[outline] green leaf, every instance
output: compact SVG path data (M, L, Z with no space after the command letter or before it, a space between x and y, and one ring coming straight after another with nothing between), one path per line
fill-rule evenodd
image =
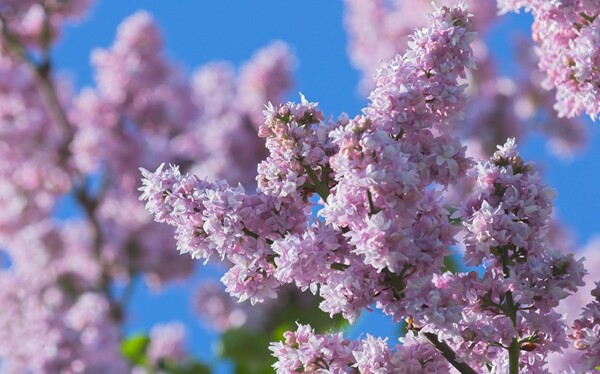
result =
M121 353L131 364L144 366L147 362L146 357L146 351L148 346L150 342L150 338L144 334L135 334L130 336L121 342Z
M271 351L268 348L271 340L268 334L249 330L241 328L226 331L221 337L222 348L221 353L222 357L232 360L235 364L237 374L249 374L268 373L272 372L271 366L275 360L271 355Z
M193 363L185 365L184 367L180 368L173 372L173 374L210 374L211 372L210 368L207 366L199 362L193 362Z
M202 363L195 360L186 361L186 362L182 364L172 360L160 360L157 367L161 372L165 372L171 374L210 374L211 372L210 368Z

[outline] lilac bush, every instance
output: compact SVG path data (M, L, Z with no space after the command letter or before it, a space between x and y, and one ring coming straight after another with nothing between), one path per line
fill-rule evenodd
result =
M226 62L210 62L190 74L165 56L162 35L151 15L143 10L132 15L118 26L113 44L92 51L93 86L77 89L54 68L53 51L66 23L82 20L92 5L90 0L1 0L0 13L0 371L8 373L207 373L211 368L195 359L186 345L187 327L179 322L156 324L147 333L129 334L125 327L132 314L131 299L140 280L155 292L175 281L189 282L198 261L225 268L221 285L208 282L200 285L193 307L221 335L222 357L232 359L239 372L419 373L424 372L590 372L600 367L600 312L597 241L585 248L586 261L568 252L573 248L553 211L554 191L545 185L537 167L522 157L516 146L532 131L542 130L556 154L569 154L584 145L586 128L575 116L585 113L594 119L598 112L597 7L595 1L497 1L441 2L432 15L420 17L431 8L421 1L345 0L350 58L363 74L361 88L369 99L360 115L331 117L301 94L299 102L284 102L295 60L288 45L278 40L259 50L239 70ZM520 43L520 63L531 73L516 77L501 76L485 45L485 35L497 18L497 10L504 12L522 9L533 13L539 65L528 41ZM353 340L336 329L377 308L406 332L399 342L369 334ZM77 212L66 219L55 214L67 199ZM459 250L464 256L464 266L449 266L449 255ZM556 98L543 88L557 88Z
M508 30L502 30L517 39L514 64L522 68L522 74L509 73L501 66L506 64L506 59L500 60L491 52L496 48L489 36L502 22L497 10L507 11L509 3L527 4L527 1L514 2L487 0L468 0L469 11L474 15L473 26L479 35L473 44L474 55L477 59L477 68L468 71L467 107L464 118L458 118L453 122L457 132L468 142L470 156L479 158L490 157L498 145L511 136L522 142L533 134L543 134L547 139L547 145L552 153L564 158L569 157L583 148L587 140L585 124L579 118L574 118L575 112L565 118L565 110L557 107L558 113L552 108L556 101L553 93L545 88L560 87L556 95L568 88L559 83L550 86L537 68L537 51L529 39ZM426 0L407 1L401 0L346 0L346 24L349 36L349 54L353 63L362 74L361 88L366 94L373 86L372 78L382 62L392 59L396 54L403 52L413 30L424 25L426 20L425 14L431 10L431 2ZM556 48L557 41L540 34L539 40L543 40L549 51L562 54L562 48ZM552 32L558 37L562 31L547 23L539 28L540 32ZM435 3L442 5L451 5L459 1L443 0ZM589 44L581 47L581 51L595 51ZM573 33L561 40L562 44L575 37ZM588 60L587 66L594 66L593 62ZM533 2L541 6L547 2ZM562 5L551 5L561 9ZM590 89L591 96L595 89Z
M153 172L143 169L142 199L156 220L176 227L179 250L206 259L217 255L231 266L222 279L232 297L257 303L276 297L280 286L290 283L321 296L321 310L353 322L364 308L378 307L396 323L406 322L408 332L402 344L391 348L385 340L371 336L353 342L340 334L318 334L305 324L285 334L285 341L271 344L277 372L387 373L404 372L447 372L451 366L460 372L548 372L547 357L572 345L586 352L578 362L569 362L571 370L588 371L598 366L597 300L588 305L572 330L557 311L560 302L584 284L583 260L554 248L548 235L555 192L544 184L534 165L521 158L514 139L509 139L487 159L476 163L468 157L453 125L467 107L464 79L475 62L471 44L476 38L473 22L465 5L439 7L430 17L428 26L417 30L409 39L408 50L378 68L368 106L355 119L342 114L337 120L326 119L316 104L301 97L301 102L267 106L258 136L265 137L269 155L258 167L256 194L222 181L211 182L163 165ZM446 271L443 259L461 238L466 264L481 271ZM460 206L453 206L445 191L470 176L476 181Z
M548 88L556 88L556 102L555 106L560 116L572 117L584 113L595 119L600 111L598 104L598 86L600 82L600 76L595 68L600 60L600 53L598 46L600 35L600 23L597 19L600 2L592 0L570 1L538 1L498 0L499 7L502 12L525 10L532 13L535 19L532 27L534 40L540 44L540 54L539 66L540 70L545 73L544 85Z
M146 338L147 359L135 361L135 352L121 352L136 344L135 335L131 343L123 330L128 317L130 299L139 278L155 291L171 281L188 280L196 263L176 254L172 230L151 221L138 199L139 166L154 168L165 160L186 165L186 170L196 170L213 177L227 177L253 188L257 162L265 155L263 142L255 135L262 117L262 102L279 102L290 85L293 57L285 43L277 42L260 50L238 72L224 61L201 67L191 78L164 56L161 34L150 14L142 10L121 22L112 46L92 52L91 62L95 71L95 85L76 92L69 82L55 71L51 53L65 23L82 18L92 2L81 0L0 1L0 97L0 137L2 156L0 162L0 194L3 208L0 214L0 246L10 265L0 267L0 371L10 373L97 373L152 372L166 363L179 369L199 370L202 366L185 358L183 325L156 326ZM64 220L55 217L65 195L73 201L77 214ZM244 144L244 164L229 165L239 144ZM210 133L211 142L200 148L196 141ZM234 98L240 103L234 107L227 103Z

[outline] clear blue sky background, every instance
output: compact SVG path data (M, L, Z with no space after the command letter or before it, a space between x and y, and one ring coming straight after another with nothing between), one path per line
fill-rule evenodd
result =
M357 114L365 102L357 92L358 73L349 64L346 52L346 37L343 27L342 1L305 0L301 1L263 0L252 1L132 0L99 0L84 23L66 29L53 55L59 69L70 72L78 88L93 83L89 60L90 51L96 47L107 47L113 42L117 25L127 16L140 9L145 9L152 13L162 29L168 56L190 71L207 62L215 60L228 60L238 66L252 55L254 51L276 39L283 40L292 46L298 61L294 86L288 99L296 101L299 90L310 100L318 101L325 113L337 115L342 112ZM557 209L564 222L575 231L579 245L583 245L593 236L600 233L600 197L600 131L598 125L589 121L590 141L588 149L570 162L559 161L545 151L544 141L535 139L523 145L524 155L542 165L546 181L558 191ZM140 285L133 300L129 331L145 331L154 323L181 320L191 327L189 343L191 350L204 359L210 358L216 335L203 327L193 315L189 301L191 287L184 285L170 286L162 295L153 294ZM356 336L367 330L375 335L387 335L394 330L390 323L376 314L369 313L352 328L351 335ZM496 32L491 37L494 46L498 46L496 53L507 72L511 69L511 54L507 47L507 32ZM503 19L504 30L529 32L530 19L528 15L512 16ZM219 277L214 269L205 269L192 280L197 283L206 277Z

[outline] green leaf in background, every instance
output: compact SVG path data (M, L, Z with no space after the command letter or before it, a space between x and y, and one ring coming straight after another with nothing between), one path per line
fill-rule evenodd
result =
M222 334L221 339L221 353L222 357L234 361L236 374L261 374L272 373L271 365L276 361L272 356L268 348L270 343L270 334L262 332L257 332L241 328L229 330Z
M159 360L157 367L161 373L178 374L210 374L211 372L209 367L195 360L189 360L182 364L177 362L173 360L165 360Z
M271 352L268 348L271 342L281 341L285 331L295 331L298 324L308 324L319 333L327 333L339 331L348 324L339 314L333 318L318 308L321 299L310 294L301 292L291 288L285 291L280 291L279 297L280 301L278 308L271 311L268 320L265 325L257 329L250 329L240 328L227 331L221 336L221 354L222 358L230 360L234 363L236 374L264 374L273 372L272 365L276 362Z
M150 338L144 334L135 334L128 337L122 341L121 346L121 354L133 365L138 365L143 366L147 364L146 353L147 348L150 342Z

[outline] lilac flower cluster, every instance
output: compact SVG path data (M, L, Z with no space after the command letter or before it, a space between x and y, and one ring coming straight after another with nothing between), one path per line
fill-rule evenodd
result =
M478 61L478 69L469 71L468 108L465 112L465 117L453 121L457 132L470 144L470 156L481 158L489 157L495 150L495 146L510 137L514 137L521 142L529 132L540 132L547 137L550 150L558 156L567 157L583 147L586 141L584 124L575 119L558 118L552 108L555 102L554 95L541 87L542 78L537 67L537 57L530 42L522 38L511 38L518 40L515 54L520 57L516 62L520 71L507 76L489 51L493 46L487 44L487 36L496 32L493 27L498 21L496 1L491 0L466 1L472 14L474 26L480 36L474 43L474 54ZM427 20L421 15L431 11L431 2L423 0L408 2L401 0L390 1L376 0L346 0L346 26L349 38L349 54L354 65L362 72L361 91L367 92L373 88L373 78L382 61L389 61L398 53L403 53L414 29L423 26ZM457 2L453 0L435 2L439 5L450 5Z
M597 47L600 42L600 21L598 21L598 10L600 6L600 2L593 0L545 1L499 0L498 4L501 12L525 10L532 13L535 19L533 26L533 39L540 44L540 56L539 69L547 75L543 83L546 89L556 89L556 102L555 107L560 116L573 117L585 112L594 120L600 112L598 90L600 83L600 75L595 67L600 61L600 52Z
M118 349L120 334L114 318L118 312L96 288L102 272L92 253L84 249L90 248L86 242L90 227L66 227L58 233L49 222L29 226L11 240L9 249L12 261L11 269L0 271L0 297L2 308L0 315L0 356L2 360L2 369L9 373L29 372L34 373L62 372L79 373L126 373L127 366Z
M567 346L565 325L560 314L555 311L560 301L583 285L582 279L585 272L581 260L577 261L572 254L563 254L548 247L546 236L555 192L541 184L540 177L531 164L525 163L517 152L514 140L510 140L494 154L489 162L480 164L477 170L477 182L473 198L464 206L466 235L465 240L465 261L471 265L484 265L486 271L480 279L475 279L470 291L474 298L462 311L462 330L471 332L462 336L463 344L479 344L468 349L473 357L479 356L482 362L495 362L494 367L501 367L511 349L523 351L522 364L536 369L542 368L547 351L559 351ZM499 343L504 348L498 351L493 345ZM491 335L485 336L487 330Z
M297 331L284 333L285 341L272 344L270 348L278 361L274 366L277 373L307 372L356 373L372 374L377 373L403 373L412 374L428 372L432 373L449 372L449 365L428 341L420 341L418 337L408 336L402 339L402 345L398 344L394 349L390 349L385 340L368 335L365 339L358 341L351 341L343 337L341 333L326 335L315 334L309 326L299 325Z
M222 280L230 294L242 301L260 302L277 296L279 286L290 283L323 297L319 308L353 322L363 309L380 308L396 322L406 321L411 335L403 346L390 349L385 341L370 336L362 341L349 341L340 334L317 335L306 325L285 334L286 342L272 344L278 372L398 372L447 371L449 363L463 373L486 369L495 372L545 372L546 356L567 347L567 326L554 308L581 285L585 272L581 261L550 248L547 238L555 192L541 184L540 175L517 152L514 138L507 141L489 160L476 166L475 186L464 206L451 215L440 190L456 185L473 166L460 140L452 134L452 123L460 117L466 103L464 80L467 68L473 66L473 25L464 5L438 8L430 17L429 26L417 31L411 38L408 51L379 68L369 105L359 117L325 121L317 106L302 97L299 104L268 105L259 135L265 138L269 156L258 166L258 192L250 194L223 181L211 182L162 166L153 173L143 169L142 199L155 220L175 226L179 250L205 260L217 255L230 266ZM461 220L467 264L484 268L483 272L444 272L444 258L455 243ZM317 217L310 217L313 209L320 209Z
M270 246L275 238L280 237L284 233L297 231L306 220L306 212L300 207L280 202L265 195L246 195L242 186L231 187L225 182L210 183L188 175L181 175L176 167L163 171L163 165L153 174L143 169L144 183L142 198L147 200L146 209L153 214L158 222L164 222L176 227L177 245L180 253L190 253L193 258L208 260L211 256L216 254L222 259L227 259L232 266L222 279L226 286L228 292L241 300L250 299L252 303L275 297L275 290L278 286L274 277L273 252Z
M0 22L5 31L9 33L9 38L3 38L0 42L0 48L5 49L9 43L17 43L25 47L42 50L47 48L60 34L61 28L65 21L76 20L82 17L92 4L92 0L6 0L0 6Z
M202 67L194 77L187 77L183 70L164 57L160 30L147 12L138 12L119 25L114 43L110 47L94 50L91 61L95 72L95 85L76 92L69 83L53 70L52 49L65 22L81 18L92 4L90 0L10 0L0 2L0 180L0 245L10 265L0 267L0 341L0 360L3 372L26 372L121 373L130 369L119 352L122 325L127 319L129 295L140 277L155 290L167 282L188 277L195 268L194 262L176 254L172 228L152 222L138 199L138 166L154 168L164 160L178 162L212 176L226 177L243 183L253 190L256 163L265 156L264 143L255 135L261 121L263 102L278 102L291 83L292 56L284 43L277 42L261 50L237 73L223 63ZM54 219L66 201L77 210L77 218ZM194 143L194 139L204 138L210 129L212 150ZM240 157L248 163L237 168L230 167L231 160ZM246 136L242 143L231 142L242 134ZM198 149L206 150L212 157L198 153ZM228 104L234 97L239 105Z
M570 336L575 340L575 346L577 349L585 352L583 358L583 368L586 370L598 369L600 365L600 282L596 282L596 288L592 291L592 295L595 299L584 308L580 319L576 320L573 327L574 331Z
M313 104L303 99L301 104L288 104L267 108L265 124L258 134L266 138L270 156L259 166L258 195L246 195L240 187L233 188L222 182L210 183L191 176L181 176L177 168L165 171L161 167L154 173L145 172L142 199L147 200L147 209L160 221L176 226L180 252L190 252L195 258L209 258L215 251L234 265L222 279L230 292L241 299L260 301L267 295L272 297L278 283L294 282L302 289L320 290L323 310L352 319L377 296L386 303L397 298L390 290L390 281L402 282L406 273L415 274L434 263L441 264L448 245L453 243L453 231L448 222L448 212L439 205L438 195L434 190L424 191L426 185L436 182L445 186L463 174L470 164L459 141L448 134L447 119L460 108L464 100L458 78L464 74L464 66L472 64L469 43L473 38L468 18L462 8L442 8L432 20L432 25L415 36L413 50L383 69L366 116L349 121L344 115L335 123L322 123L323 116ZM326 221L307 225L311 204L308 198L316 192L327 205L321 212ZM408 239L396 241L405 234ZM344 207L356 212L343 212Z

